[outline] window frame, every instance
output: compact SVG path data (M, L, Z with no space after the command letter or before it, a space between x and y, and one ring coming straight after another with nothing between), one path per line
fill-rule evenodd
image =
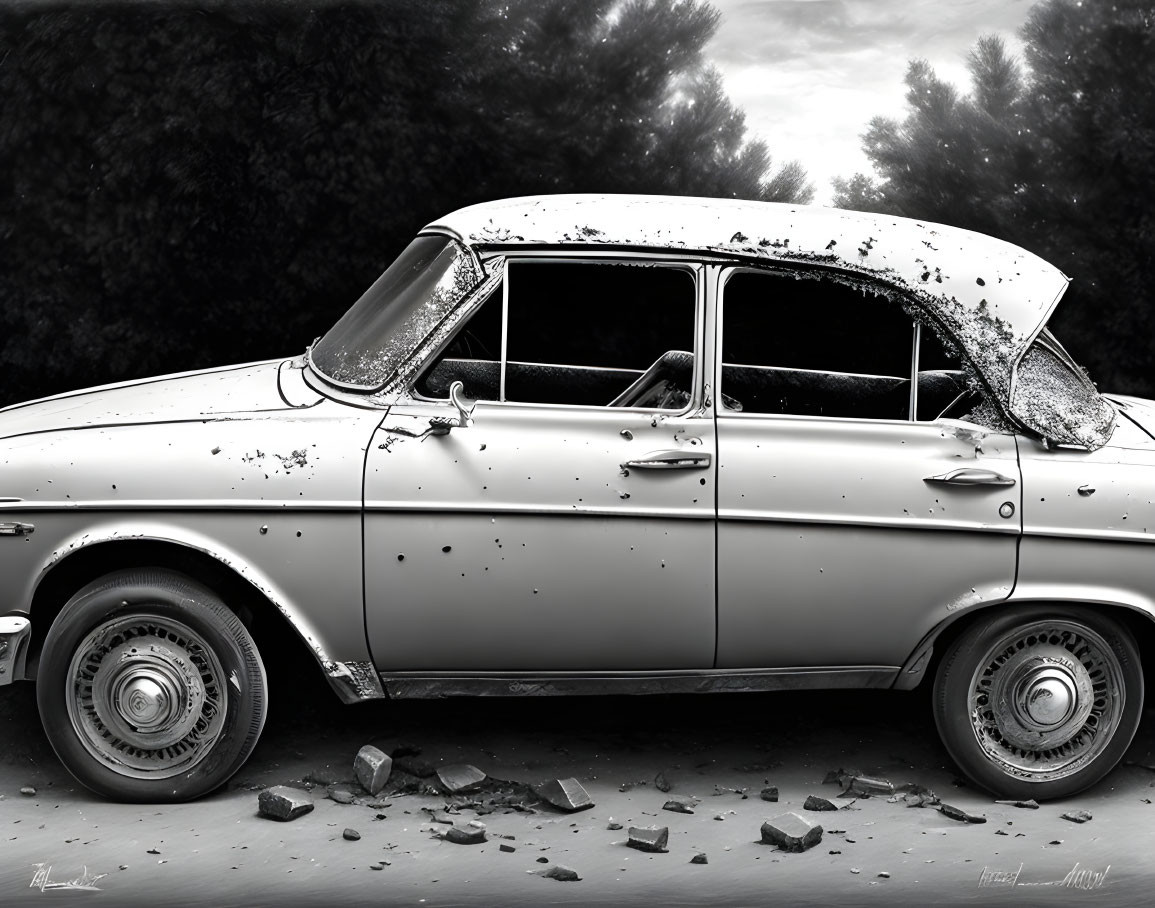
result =
M920 353L924 322L906 310L912 325L910 365L906 378L909 384L908 416L902 419L855 416L830 416L807 414L750 412L731 409L726 403L727 390L723 383L723 349L725 326L726 286L734 275L741 273L752 273L787 279L797 279L818 281L829 280L837 281L838 274L818 268L809 269L784 266L761 267L745 263L722 265L716 284L716 325L714 371L715 386L718 390L718 415L730 418L774 418L800 420L817 419L869 424L932 425L938 418L918 420L918 381ZM915 303L898 288L852 274L852 279L869 287L877 287L880 292L901 295L911 303L911 308L916 309ZM850 375L859 373L830 373Z
M488 269L500 259L500 290L502 294L501 331L501 349L499 363L499 400L478 399L480 405L506 408L546 408L551 410L608 412L652 412L671 417L682 416L704 409L706 298L706 261L671 254L606 251L589 249L572 252L550 249L538 251L503 252L481 258ZM509 306L509 265L528 262L542 264L579 263L649 268L660 267L679 270L689 275L693 283L694 319L692 332L694 361L691 382L691 397L686 406L676 410L651 407L611 407L607 405L554 403L505 400ZM418 393L417 386L428 370L435 367L441 355L489 299L487 298L467 317L463 318L430 356L427 362L408 383L408 392L413 399L425 403L444 403L448 398L431 398ZM487 289L487 281L477 292ZM565 365L543 362L539 365Z

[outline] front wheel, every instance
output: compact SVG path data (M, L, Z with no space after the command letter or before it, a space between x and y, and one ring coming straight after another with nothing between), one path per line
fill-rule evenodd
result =
M937 673L934 694L935 721L945 745L961 769L980 785L1005 797L1047 799L1069 796L1101 780L1119 761L1135 735L1141 715L1145 687L1137 647L1129 631L1110 618L1089 609L1057 606L999 611L969 627L947 650Z
M191 800L220 786L239 769L254 747L264 724L267 697L265 670L253 640L237 616L213 592L179 573L156 569L117 571L89 584L69 600L52 625L46 638L37 679L38 707L47 736L66 768L85 786L116 801L171 802Z

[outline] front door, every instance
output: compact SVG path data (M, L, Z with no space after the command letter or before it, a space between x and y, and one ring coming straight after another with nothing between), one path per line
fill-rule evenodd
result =
M617 672L711 668L715 641L714 557L716 454L712 413L703 403L701 269L690 264L526 258L505 264L505 278L414 385L412 399L390 409L370 445L365 482L366 629L376 665L381 672ZM417 439L432 418L456 415L447 391L457 379L476 403L470 425Z

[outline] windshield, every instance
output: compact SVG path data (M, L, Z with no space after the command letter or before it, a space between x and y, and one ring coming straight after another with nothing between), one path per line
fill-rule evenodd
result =
M335 384L360 390L375 391L388 384L405 361L463 299L482 277L475 261L461 244L449 237L428 235L416 238L382 275L313 347L310 353L310 363L321 375Z

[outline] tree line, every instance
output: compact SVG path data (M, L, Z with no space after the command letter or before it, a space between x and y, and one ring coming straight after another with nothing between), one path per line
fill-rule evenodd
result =
M547 192L642 192L805 202L813 193L798 163L774 166L765 143L747 138L744 114L731 103L702 52L719 22L715 9L695 0L350 0L306 4L298 1L174 3L9 3L0 8L0 355L5 370L0 404L108 380L298 353L356 299L422 225L457 207L493 198Z
M1032 8L1020 33L1024 56L1016 60L995 35L980 39L967 57L971 86L967 94L938 78L927 60L911 61L905 78L907 109L904 119L874 118L863 136L863 147L877 173L836 180L835 204L949 223L1004 238L1051 261L1073 279L1051 325L1102 389L1155 397L1155 6L1133 0L1045 0Z

